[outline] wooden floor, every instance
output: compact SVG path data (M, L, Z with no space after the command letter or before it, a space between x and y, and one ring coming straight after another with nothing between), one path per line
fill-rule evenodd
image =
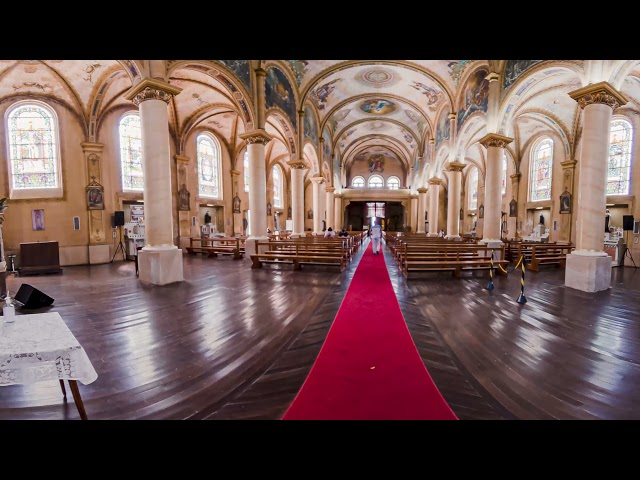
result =
M361 252L342 274L333 267L306 266L296 273L288 266L251 269L249 260L184 256L185 282L159 287L141 284L135 276L133 262L63 268L63 274L8 278L7 284L14 293L22 282L34 286L55 299L54 305L38 311L58 311L86 350L100 376L92 385L79 385L89 419L280 419L303 383L321 347L360 259ZM614 268L611 290L590 294L564 287L564 271L549 266L538 273L526 272L526 305L515 303L520 291L520 272L494 279L495 290L487 291L488 273L477 272L455 279L448 273L426 273L424 278L405 280L385 251L389 273L408 327L428 370L448 403L461 419L640 419L640 272L632 268ZM0 419L79 419L73 400L65 404L57 381L25 386L0 387Z

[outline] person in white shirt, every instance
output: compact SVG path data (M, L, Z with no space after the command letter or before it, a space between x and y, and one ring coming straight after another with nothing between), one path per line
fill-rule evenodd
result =
M336 235L331 226L325 231L324 238L335 238L335 234Z
M370 230L370 234L372 241L372 248L374 255L378 255L380 248L382 236L382 229L380 224L374 224Z

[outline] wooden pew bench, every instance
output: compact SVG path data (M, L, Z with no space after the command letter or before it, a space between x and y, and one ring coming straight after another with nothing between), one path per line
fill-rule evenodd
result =
M547 265L552 264L559 268L566 268L566 255L572 251L574 247L570 245L556 245L536 245L532 246L531 257L530 262L525 269L529 270L539 272L541 265Z

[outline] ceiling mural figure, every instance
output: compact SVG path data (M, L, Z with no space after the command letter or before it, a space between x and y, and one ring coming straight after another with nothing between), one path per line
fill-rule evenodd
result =
M431 111L435 111L439 102L442 98L441 93L435 89L424 84L419 82L413 81L410 86L415 89L422 93L426 98L428 107Z
M449 119L450 109L446 108L442 110L436 129L435 148L437 151L442 142L450 139L450 123Z
M318 87L314 89L310 92L310 97L314 104L318 110L324 110L330 94L335 90L336 84L342 80L341 78L337 78Z
M468 64L474 61L472 60L451 60L448 64L449 73L454 82L455 86L457 87L459 83L461 76Z
M366 113L377 115L383 115L391 113L396 110L396 105L393 101L382 99L377 98L373 99L364 100L360 105L360 109Z
M277 106L285 112L289 118L294 129L296 128L296 110L294 93L290 84L286 76L276 67L268 67L265 85L265 101L267 109Z
M298 86L300 86L303 79L308 70L307 67L310 63L306 60L289 60L289 63L294 73L296 80Z
M527 70L533 66L543 61L544 60L508 60L505 66L503 77L503 89L507 89Z
M242 82L245 86L248 92L251 92L250 83L250 65L248 60L217 60L231 70Z
M318 129L315 116L311 106L307 105L304 109L304 134L305 138L310 138L317 149L318 146Z
M466 119L473 113L477 111L486 112L488 107L489 82L485 79L489 73L488 69L482 68L472 74L465 84L464 94L461 99L461 104L458 111L457 126L457 131L460 132L461 127Z
M360 71L355 75L354 79L364 86L376 88L390 87L399 83L401 79L400 75L387 68L376 67L372 69L365 69Z

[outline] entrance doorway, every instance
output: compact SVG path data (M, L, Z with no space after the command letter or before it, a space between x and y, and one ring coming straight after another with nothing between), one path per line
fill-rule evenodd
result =
M345 225L350 226L350 229L356 231L362 230L366 225L369 229L375 223L380 225L384 231L404 231L405 227L405 208L401 202L369 200L371 201L352 201L347 207L345 211Z

